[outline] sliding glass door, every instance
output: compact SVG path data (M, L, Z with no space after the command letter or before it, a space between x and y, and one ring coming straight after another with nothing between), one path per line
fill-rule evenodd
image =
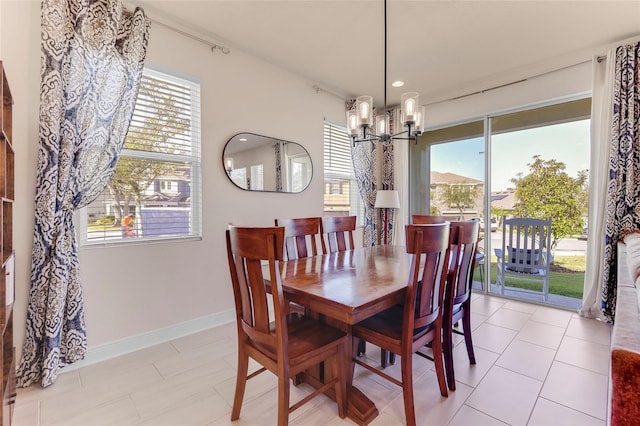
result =
M522 299L548 303L573 309L579 307L582 294L587 248L586 233L587 224L590 108L590 98L487 117L480 120L425 132L417 145L411 145L410 156L411 213L455 216L464 219L478 218L482 224L482 241L474 283L476 289ZM495 281L500 267L519 269L508 264L509 256L501 250L512 243L503 243L503 226L505 218L543 218L552 220L550 244L550 269L548 273L548 296L543 294L544 280L528 280L518 275ZM530 262L535 266L524 269L537 274L547 274L538 269L533 251L525 262ZM543 236L536 235L534 239L546 241Z

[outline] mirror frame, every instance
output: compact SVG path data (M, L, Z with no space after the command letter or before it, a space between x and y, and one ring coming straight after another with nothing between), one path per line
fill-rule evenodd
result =
M281 139L249 132L241 132L235 134L228 139L223 148L222 157L222 164L224 172L227 177L232 184L239 189L249 192L266 192L288 194L298 194L306 190L309 186L313 178L313 170L314 166L311 156L306 148L302 144ZM231 177L229 166L233 171L233 158L234 154L232 152L229 156L225 155L230 144L237 143L240 137L244 136L244 135L255 138L264 139L261 143L276 143L280 142L286 144L292 144L300 148L305 153L308 158L311 171L310 172L308 181L300 191L288 191L273 189L248 189L238 185ZM230 164L227 162L230 156L231 160ZM282 178L286 181L286 176Z

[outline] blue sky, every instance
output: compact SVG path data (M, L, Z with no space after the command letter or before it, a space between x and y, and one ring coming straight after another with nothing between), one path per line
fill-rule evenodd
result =
M533 155L539 155L546 160L553 159L565 163L567 173L574 178L579 170L589 169L590 120L583 120L496 135L492 136L492 192L504 190L514 186L509 180L521 172L526 175L529 169L527 164L532 162ZM449 172L484 181L484 143L482 137L437 145L432 148L432 170L443 173Z

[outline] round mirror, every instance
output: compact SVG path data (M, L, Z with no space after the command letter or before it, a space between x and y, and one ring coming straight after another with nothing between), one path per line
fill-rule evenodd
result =
M239 188L250 191L257 191L299 193L308 187L312 177L312 161L306 149L299 144L292 142L251 133L238 133L228 140L223 151L223 166L229 179Z

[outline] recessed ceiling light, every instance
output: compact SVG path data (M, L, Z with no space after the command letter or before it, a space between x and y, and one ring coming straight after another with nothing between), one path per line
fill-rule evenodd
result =
M394 81L392 84L393 87L402 87L404 84L404 82L399 80L398 81Z

